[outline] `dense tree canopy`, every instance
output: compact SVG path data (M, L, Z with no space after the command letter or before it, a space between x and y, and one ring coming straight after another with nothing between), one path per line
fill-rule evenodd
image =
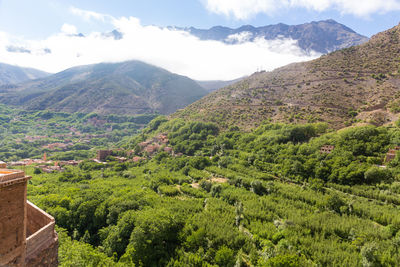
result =
M167 133L171 146L184 156L175 156L162 152L141 162L127 163L109 162L106 166L86 161L61 173L48 174L40 173L33 174L34 168L26 170L34 176L28 188L28 198L54 216L61 233L60 262L62 266L108 266L311 266L393 266L399 262L400 216L397 207L400 203L399 158L394 159L387 167L383 167L386 152L398 144L400 128L366 126L349 128L337 132L331 131L324 124L292 125L266 123L251 132L242 132L234 128L221 133L214 124L158 119L147 129L124 144L129 150L139 143L160 133ZM331 153L320 152L324 145L335 146Z

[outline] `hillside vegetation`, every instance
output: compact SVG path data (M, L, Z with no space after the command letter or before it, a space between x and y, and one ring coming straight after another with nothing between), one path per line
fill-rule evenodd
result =
M112 115L101 115L93 113L88 114L80 113L66 113L46 111L27 111L19 109L12 109L4 105L0 105L0 159L7 162L30 158L42 158L44 153L47 153L48 159L61 160L78 160L90 158L95 156L96 152L95 148L104 148L113 147L124 138L137 134L141 128L145 127L156 115L138 115L134 116Z
M382 163L386 152L400 141L400 130L398 126L386 127L364 126L333 132L324 124L291 125L266 123L251 133L244 133L233 127L221 134L216 124L158 118L152 121L147 129L126 144L128 150L155 134L168 132L169 144L183 156L174 156L161 152L140 162L118 163L110 158L107 165L84 161L77 167L68 167L66 173L34 174L28 189L28 198L54 216L61 234L60 261L61 266L205 266L394 266L400 261L400 218L398 206L400 202L400 162L398 157L385 168L375 166ZM327 144L335 146L331 153L321 153L320 148ZM136 154L143 156L140 151L135 149ZM32 175L33 169L27 169Z
M163 69L138 61L130 61L121 63L104 63L85 66L75 67L42 79L22 84L15 88L11 88L0 93L0 102L20 106L30 110L48 110L64 112L82 112L87 113L94 112L100 114L125 114L129 115L154 113L169 114L180 108L182 108L206 95L207 91L189 78L171 73Z
M370 41L362 45L349 48L338 51L309 62L293 64L270 72L259 72L235 84L219 90L192 104L182 111L176 113L172 116L195 120L208 121L218 123L222 128L227 128L231 125L237 125L245 129L257 127L263 121L299 123L312 122L326 122L337 129L359 122L364 122L381 125L391 121L395 118L394 113L400 112L400 103L398 99L400 95L400 25L391 29L373 36Z

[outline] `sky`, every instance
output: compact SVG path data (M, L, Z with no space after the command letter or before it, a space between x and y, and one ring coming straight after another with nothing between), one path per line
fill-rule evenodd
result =
M235 28L245 25L261 26L280 23L292 25L327 19L333 19L368 37L398 24L400 16L400 0L235 0L69 0L0 0L0 62L21 66L31 67L54 73L73 66L103 62L116 62L134 59L141 60L198 80L228 80L248 75L259 69L270 70L294 62L308 60L318 57L318 53L304 54L294 40L282 39L266 41L246 42L235 45L228 45L214 41L202 41L184 32L167 30L161 27L170 26L208 28L219 25ZM111 31L116 28L124 34L123 40L115 40L102 34ZM83 33L86 37L78 37L77 33Z

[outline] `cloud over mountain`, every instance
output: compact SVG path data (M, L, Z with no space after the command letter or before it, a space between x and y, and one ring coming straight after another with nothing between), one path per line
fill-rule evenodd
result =
M111 27L117 29L118 38L115 38L115 34L107 34L96 32L78 34L79 30L75 26L68 23L64 24L59 33L42 40L27 40L23 38L17 38L6 33L0 31L0 62L36 68L49 72L57 72L73 66L105 62L116 62L135 59L147 62L195 79L202 80L224 79L229 80L250 74L259 69L271 70L289 63L308 60L318 56L318 54L305 54L299 47L296 40L288 39L265 40L261 38L251 42L243 42L233 45L229 45L219 41L202 40L183 31L142 25L139 19L132 17L115 18L111 16L75 8L71 8L70 12L87 20L109 23ZM8 47L18 47L30 51L30 53L19 53L15 51L10 52Z

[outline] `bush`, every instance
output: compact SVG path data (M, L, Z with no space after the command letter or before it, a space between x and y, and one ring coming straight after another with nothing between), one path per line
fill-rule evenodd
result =
M327 200L327 208L338 213L341 213L341 207L346 205L346 203L336 194L329 196Z
M251 191L258 195L260 195L264 194L265 190L265 188L262 183L261 181L256 180L252 182L251 183Z
M365 179L365 182L370 184L375 183L379 183L383 181L385 182L390 180L393 178L392 173L388 169L376 167L374 166L367 170L364 175Z
M222 246L216 253L215 257L215 261L217 265L222 267L223 266L229 267L230 266L234 266L235 262L234 251L231 249L225 246Z
M158 188L158 192L164 195L169 196L175 196L180 194L180 190L175 186L159 186Z

